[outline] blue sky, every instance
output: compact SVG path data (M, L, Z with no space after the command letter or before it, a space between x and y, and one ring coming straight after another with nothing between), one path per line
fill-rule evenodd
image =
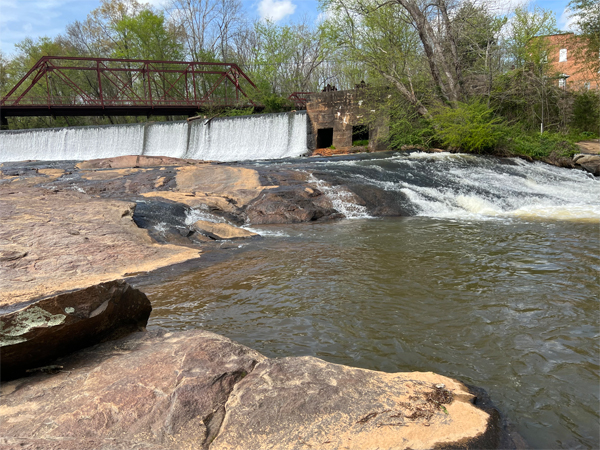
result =
M28 37L35 39L44 36L53 37L64 32L66 25L77 20L84 20L88 13L99 6L100 0L0 0L0 49L6 56L15 52L14 45ZM308 20L316 20L319 12L317 0L242 0L247 15L250 19L269 16L279 23L293 22L307 16ZM559 29L568 29L568 16L564 13L569 0L534 0L528 4L553 10L557 17ZM158 8L169 0L145 0ZM494 0L499 4L505 5L511 1Z

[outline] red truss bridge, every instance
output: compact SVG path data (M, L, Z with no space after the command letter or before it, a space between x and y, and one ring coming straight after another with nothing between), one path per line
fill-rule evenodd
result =
M253 82L235 63L193 62L45 56L0 100L0 113L3 124L9 116L99 116L122 115L185 115L192 116L197 112L212 108L257 106L246 93L257 89Z

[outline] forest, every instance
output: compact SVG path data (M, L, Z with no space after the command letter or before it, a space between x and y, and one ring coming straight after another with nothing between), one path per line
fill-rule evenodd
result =
M0 96L4 96L42 56L72 56L179 61L225 62L238 64L259 88L250 94L263 112L287 111L295 107L287 98L293 92L319 92L328 84L340 90L352 89L363 80L374 95L369 96L391 118L387 146L392 149L408 145L438 147L480 153L527 156L537 158L570 156L576 149L574 142L597 137L600 129L600 57L600 4L593 0L573 0L569 6L576 19L578 46L572 55L594 74L596 85L566 89L558 83L560 76L549 62L550 56L559 51L544 36L560 34L554 12L538 7L521 7L502 12L489 4L465 0L320 0L319 21L302 20L287 26L264 20L248 21L240 0L173 0L162 10L134 0L105 0L82 21L71 23L59 37L22 40L11 55L0 54ZM10 129L136 122L149 120L145 117L10 117ZM257 113L253 108L229 110L230 115ZM151 120L177 120L183 117L169 116Z

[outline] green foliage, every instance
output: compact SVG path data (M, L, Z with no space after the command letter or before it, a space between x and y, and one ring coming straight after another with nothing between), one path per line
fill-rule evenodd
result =
M218 114L219 117L227 117L242 116L249 115L253 114L255 108L251 107L247 107L249 108L233 108L225 110Z
M261 112L268 113L275 113L293 110L294 105L291 101L281 95L274 93L270 93L266 90L260 90L249 93L252 100L260 105L264 106L264 110Z
M494 149L502 136L503 130L502 120L494 115L494 111L478 100L467 103L460 102L455 108L445 106L432 110L432 123L435 138L445 146L469 152L480 153L489 150Z
M600 61L598 54L600 47L600 2L597 0L572 0L568 5L571 10L588 50L584 54L585 59L592 65L594 72L598 73L600 70Z
M571 131L570 133L546 132L542 135L538 132L533 132L525 130L517 126L505 127L505 133L498 147L508 154L517 155L524 155L536 159L542 159L554 156L561 157L570 157L579 152L578 147L574 144L577 142L590 139L597 137L595 134L588 132Z
M366 140L359 140L353 141L352 145L355 146L368 146L369 142L368 139Z
M536 37L555 34L559 31L556 25L556 18L553 12L536 6L531 12L524 7L517 8L511 20L511 28L507 44L507 48L509 55L516 67L522 67L528 63L532 63L537 66L544 61L549 51L547 41L543 39L535 39Z
M111 26L122 39L115 42L112 56L117 58L165 60L175 61L183 59L183 45L177 41L165 26L165 18L163 14L144 9L134 16L126 16Z
M573 114L572 125L576 128L582 131L592 132L594 133L598 131L600 127L600 93L596 91L583 91L576 94L573 105Z
M397 108L392 111L390 118L389 129L388 144L391 149L399 149L404 145L415 145L429 147L432 141L434 132L429 122L422 118L414 112L410 112L405 108Z

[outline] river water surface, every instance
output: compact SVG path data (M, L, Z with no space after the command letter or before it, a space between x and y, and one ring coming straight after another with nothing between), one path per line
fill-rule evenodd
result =
M533 448L600 448L599 410L600 392L599 367L599 305L600 241L598 220L586 213L579 219L562 204L561 221L548 216L546 207L539 217L490 214L444 214L440 218L426 213L411 217L343 220L332 223L256 227L264 238L244 243L227 260L182 274L161 283L143 287L154 307L149 327L163 327L173 330L201 328L227 336L270 357L311 355L336 363L382 371L433 371L486 389L494 402ZM536 206L521 200L510 208L521 208L525 203L534 211Z

